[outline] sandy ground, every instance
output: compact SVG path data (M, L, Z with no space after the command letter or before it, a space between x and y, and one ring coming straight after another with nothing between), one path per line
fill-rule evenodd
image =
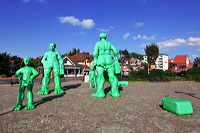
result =
M128 86L118 87L122 96L118 98L114 98L108 95L101 99L92 97L89 95L97 90L93 89L89 89L89 84L78 80L76 81L62 82L62 86L66 93L61 95L57 95L53 94L54 84L50 83L50 89L51 93L48 95L38 95L37 93L41 87L40 83L36 83L33 90L34 94L34 104L36 105L36 109L30 110L12 111L12 109L15 105L18 92L18 85L10 86L12 85L0 85L0 133L10 133L15 132L20 133L37 133L41 132L48 133L104 133L138 133L142 132L151 133L200 133L200 83L194 82L178 82L160 83L138 82L131 82ZM194 113L191 115L178 116L161 108L163 97L175 97L191 101L193 107ZM111 88L107 82L104 87L106 91ZM27 100L25 96L24 105L26 105Z

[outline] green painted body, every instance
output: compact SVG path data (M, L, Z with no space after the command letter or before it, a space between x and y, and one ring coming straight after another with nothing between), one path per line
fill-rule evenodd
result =
M27 88L27 96L28 102L26 108L25 106L25 110L27 110L34 109L35 107L33 103L33 97L34 97L32 92L33 84L34 86L33 79L39 75L39 72L33 68L29 66L31 61L31 58L30 57L26 57L24 60L25 67L21 68L17 71L16 70L15 76L20 80L19 91L17 99L17 103L15 107L14 106L13 110L21 110L23 108L23 104L22 104L23 102L25 89Z
M109 82L111 86L111 91L107 94L109 94L113 97L119 97L121 96L118 89L118 80L116 76L114 75L120 73L120 65L118 62L118 55L119 55L118 51L114 45L111 42L107 41L106 40L107 36L105 33L101 33L99 36L100 40L95 45L93 55L94 59L93 64L97 72L97 76L96 81L97 85L97 89L96 93L91 94L91 96L99 98L103 98L106 96L104 92L104 83L105 85L104 71L107 71L109 79ZM111 50L115 58L112 58L111 53L110 54Z
M92 89L97 88L96 79L96 73L94 69L94 67L90 67L89 78L90 85L90 89ZM94 83L94 87L93 85Z
M54 80L55 86L54 94L60 94L64 93L64 90L61 89L61 76L65 75L64 74L64 70L63 61L59 53L55 51L56 45L55 43L52 43L49 45L50 51L45 53L41 61L43 65L44 71L44 76L42 80L42 86L40 91L38 91L38 94L43 95L49 94L48 85L49 87L50 79L50 75L53 69L54 76Z
M191 102L187 100L177 98L169 97L164 97L162 100L163 108L177 115L182 115L193 114L193 110Z

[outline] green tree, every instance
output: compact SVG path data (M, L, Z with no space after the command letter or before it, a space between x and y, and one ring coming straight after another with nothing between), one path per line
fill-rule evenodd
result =
M152 44L146 45L146 48L144 50L147 56L147 60L149 68L151 68L151 65L154 65L157 58L158 58L159 50L158 46L154 43Z
M125 65L128 60L129 62L130 56L130 54L127 49L123 50L119 50L120 59L120 63L124 65Z
M200 65L200 57L196 57L193 62L193 67L197 67L198 65L199 63Z
M7 75L8 75L9 67L11 63L10 64L11 59L10 61L11 57L11 55L9 54L6 53L8 52L3 52L5 53L0 53L0 75L4 74Z
M130 57L132 57L136 59L143 60L143 55L133 52L131 54L130 52Z

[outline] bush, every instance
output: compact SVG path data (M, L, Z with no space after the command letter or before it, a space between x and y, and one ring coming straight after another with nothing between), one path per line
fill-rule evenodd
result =
M164 75L167 77L177 76L172 72L174 71L169 70L165 70L167 71L164 71Z
M195 67L188 69L185 74L185 78L191 81L200 81L200 68L198 67Z
M148 71L146 69L143 69L139 70L136 74L136 76L137 78L148 79Z
M164 71L160 69L154 69L150 71L149 76L149 80L152 81L163 81L164 77L163 79L164 75Z

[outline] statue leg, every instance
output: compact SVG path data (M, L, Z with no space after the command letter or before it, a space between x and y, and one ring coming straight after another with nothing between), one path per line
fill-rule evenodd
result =
M33 85L28 85L27 88L27 95L28 103L26 107L25 106L25 110L28 110L36 108L35 107L35 105L33 103L33 96L34 98L32 91Z
M23 103L24 95L25 87L21 85L20 84L19 91L17 99L17 103L15 107L14 106L13 110L21 110L23 106L22 101Z
M42 86L40 91L38 91L38 94L43 95L49 94L48 86L50 82L50 77L51 69L49 68L45 68L44 71L44 76L42 80Z
M91 79L90 78L89 83L90 89L93 89L92 82L94 81Z
M108 93L111 95L113 96L111 97L120 97L121 96L118 89L118 80L116 76L114 74L114 67L107 69L107 71L109 78L109 82L111 86L111 92Z
M98 74L97 79L96 83L97 81L97 89L96 93L91 94L91 96L99 98L104 98L105 97L104 88L105 79L103 74L104 72L104 68L99 66L95 68L97 69L96 70Z
M60 69L54 69L54 81L55 87L54 94L61 94L65 92L65 91L61 89L61 79L59 73L60 73Z

